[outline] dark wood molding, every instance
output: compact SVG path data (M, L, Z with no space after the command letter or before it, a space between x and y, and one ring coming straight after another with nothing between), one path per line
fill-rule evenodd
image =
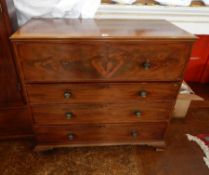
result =
M15 8L12 0L0 0L1 8L2 6L2 11L0 14L0 62L0 85L1 89L0 94L0 139L17 138L22 138L27 137L32 135L31 119L31 115L28 107L27 107L23 98L21 83L16 69L16 65L14 61L13 53L11 45L9 38L18 28Z
M0 3L2 7L2 10L3 18L8 20L5 21L9 37L12 33L14 33L18 28L18 24L17 15L13 0L0 0Z

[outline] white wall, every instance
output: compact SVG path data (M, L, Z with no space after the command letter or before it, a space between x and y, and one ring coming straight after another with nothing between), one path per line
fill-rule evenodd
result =
M102 4L98 10L96 16L96 18L113 18L134 19L165 19L171 22L185 30L191 33L196 34L208 34L209 36L209 7L180 7L158 6L148 6L126 5L108 5Z

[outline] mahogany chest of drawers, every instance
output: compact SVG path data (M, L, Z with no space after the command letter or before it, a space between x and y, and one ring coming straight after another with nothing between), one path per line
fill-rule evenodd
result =
M158 147L164 146L164 138L183 76L185 67L189 58L191 47L196 37L163 20L108 20L102 19L98 20L88 19L84 20L78 19L32 19L11 37L16 55L16 61L21 78L26 101L30 107L33 118L33 127L37 145L36 150L64 146L87 146L98 145L141 144L150 145Z

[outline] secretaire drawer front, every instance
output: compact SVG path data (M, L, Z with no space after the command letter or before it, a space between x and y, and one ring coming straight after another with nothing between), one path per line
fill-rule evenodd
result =
M91 143L131 143L150 140L158 140L163 139L164 132L166 127L166 123L144 123L140 124L108 124L86 125L75 125L55 127L35 127L35 131L37 136L37 139L40 144L47 143L59 144L62 143L80 144Z
M42 125L52 125L88 123L114 123L131 122L154 121L163 121L167 120L169 116L169 112L172 107L172 103L157 103L151 102L147 104L141 102L136 103L122 104L109 104L105 103L101 104L72 104L50 105L36 105L32 106L32 110L35 124Z
M122 102L131 101L138 102L136 101L155 100L163 100L163 101L175 99L179 88L179 83L171 83L132 83L128 84L118 83L113 83L81 84L30 84L26 85L29 98L29 101L33 104L38 104L61 103L80 103L84 102L88 103L93 102Z
M181 43L175 44L164 42L151 43L149 42L141 42L133 44L121 42L119 43L107 42L101 41L103 42L96 41L98 42L88 42L84 43L80 42L70 43L42 43L44 42L36 43L30 43L18 44L17 47L24 73L26 82L41 82L45 81L68 82L91 81L171 81L181 80L184 67L187 60L189 49L188 45Z

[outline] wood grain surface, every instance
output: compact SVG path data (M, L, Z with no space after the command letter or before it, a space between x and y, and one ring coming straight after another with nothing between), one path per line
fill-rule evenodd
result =
M139 101L143 102L156 100L161 101L168 101L173 100L176 98L179 88L180 84L175 82L171 83L129 83L131 84L123 83L100 83L70 84L28 84L27 89L29 100L31 104L45 104L68 103L72 103L107 102L111 103L116 102L114 103L123 102L135 102ZM146 96L142 98L141 93L146 91ZM69 93L70 97L65 99L65 93Z
M172 111L183 77L184 70L189 58L192 45L196 37L163 20L147 20L71 19L32 19L22 27L11 37L14 47L17 63L26 92L25 96L33 114L33 124L37 143L36 150L44 150L48 148L68 146L121 145L127 144L148 145L159 147L165 147L164 139Z
M172 108L173 104L172 102L165 102L157 103L151 102L147 104L139 101L135 103L115 104L106 103L96 104L70 104L48 105L36 105L32 106L33 117L34 119L34 123L38 125L54 125L71 124L100 123L122 123L131 122L133 123L145 121L166 121L169 117L169 113Z
M81 144L96 143L100 144L105 143L115 143L119 142L134 143L140 142L146 140L162 140L166 125L166 123L143 123L139 124L107 124L85 125L70 125L59 127L41 127L39 126L35 127L35 131L37 138L38 142L41 144L45 143L62 144L66 143L71 144L76 144L83 143ZM73 134L73 138L69 139L69 135Z
M22 69L24 72L24 79L28 82L76 82L85 81L89 82L96 81L178 81L182 79L183 72L190 52L191 46L190 44L183 42L176 43L166 42L114 42L99 40L101 41L89 42L90 41L82 42L63 43L37 42L31 42L17 45L17 48L22 65Z
M64 40L69 39L103 39L115 39L113 40L122 39L131 39L135 40L146 39L152 39L179 40L193 40L197 37L181 29L167 21L163 20L142 20L110 19L32 19L21 28L12 36L12 40L30 39L60 39Z

